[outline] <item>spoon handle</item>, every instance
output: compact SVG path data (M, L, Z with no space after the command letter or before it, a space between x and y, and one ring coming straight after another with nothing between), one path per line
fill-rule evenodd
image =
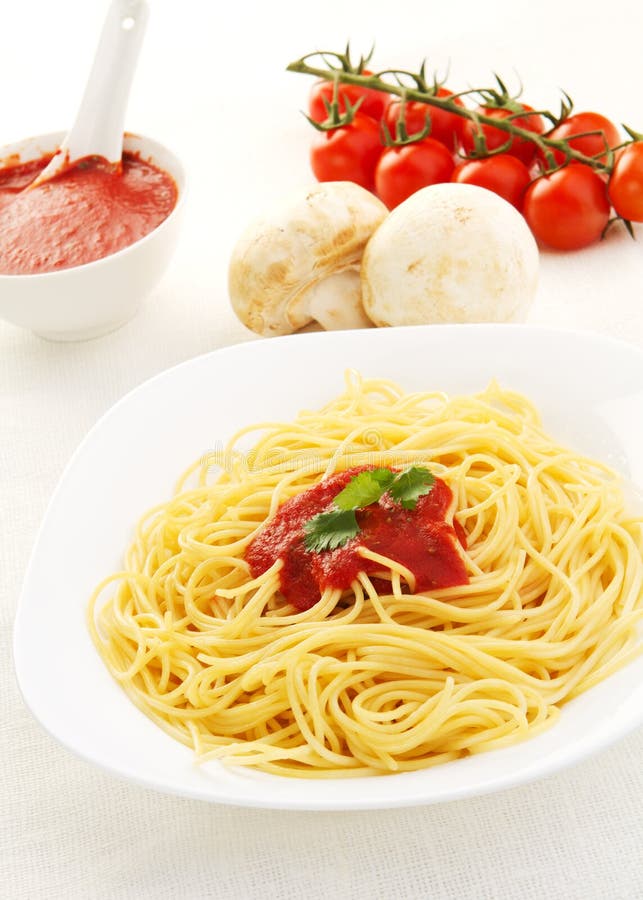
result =
M130 91L149 14L149 7L146 0L112 0L107 13L90 73L75 121L60 149L32 186L53 177L70 164L88 156L99 156L114 164L121 163L124 121Z
M68 136L67 147L72 161L90 154L102 156L110 162L119 162L122 154L123 129L127 104L149 13L149 8L146 0L112 0L107 14L90 74L76 119Z

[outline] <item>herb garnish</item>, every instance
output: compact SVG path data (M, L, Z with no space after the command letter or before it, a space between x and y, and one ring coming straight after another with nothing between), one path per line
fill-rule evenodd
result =
M410 510L414 509L420 497L430 492L435 480L431 472L426 467L412 466L396 474L388 468L365 470L352 477L343 489L333 500L334 509L314 516L305 523L304 528L306 549L313 552L336 549L342 546L359 533L360 527L356 517L356 511L379 501L386 492L405 509Z
M390 489L391 496L406 509L414 509L420 496L424 495L430 492L435 480L431 472L426 468L412 466L397 475Z
M333 510L329 512L317 514L304 524L305 538L305 546L307 550L317 552L336 549L358 534L360 530L354 509L350 510Z
M390 469L380 468L372 470L365 470L352 477L341 492L334 499L334 505L343 510L351 510L360 509L379 501L384 492L390 488L395 479L395 474Z

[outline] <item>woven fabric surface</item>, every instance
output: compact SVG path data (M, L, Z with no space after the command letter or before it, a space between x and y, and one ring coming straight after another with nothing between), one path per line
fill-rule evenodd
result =
M576 94L579 108L594 104L643 131L635 82L640 83L639 38L643 16L624 2L612 4L632 18L625 32L617 29L618 9L609 18L582 16L583 45L570 49L564 38L578 28L579 3L559 4L546 0L528 29L529 3L461 4L458 16L430 17L427 3L404 4L409 26L390 17L391 4L330 2L322 24L292 0L280 4L280 27L275 29L272 5L255 2L237 5L156 0L128 120L133 128L167 142L182 155L192 182L181 243L166 277L129 325L104 338L79 344L52 344L9 325L0 324L0 810L0 897L12 900L71 898L126 900L345 898L363 900L636 900L643 897L643 731L637 731L604 752L545 780L489 796L419 808L346 813L302 813L239 809L166 796L123 782L74 757L45 734L24 706L12 670L11 633L23 575L47 501L73 450L98 417L126 392L168 366L222 346L254 338L235 321L226 298L226 264L234 240L249 218L290 190L310 182L306 158L308 127L297 111L305 102L307 83L283 72L286 62L321 43L341 47L349 32L367 45L376 37L381 63L414 64L422 51L432 53L440 65L449 59L458 82L480 79L480 73L517 66L526 85L543 78L544 55L549 65L542 93L549 103L560 83ZM14 86L3 102L0 142L61 127L70 120L100 21L103 5L70 0L66 14L75 24L62 29L59 8L27 0L4 13L0 36L0 78ZM541 285L529 322L597 331L643 345L640 286L643 281L643 245L617 235L579 255L543 254ZM259 140L221 140L221 129L246 126L241 98L250 98ZM601 73L623 72L616 96ZM22 54L29 43L37 78L22 66ZM51 71L54 96L42 101L43 76ZM599 46L604 54L601 71L586 55Z

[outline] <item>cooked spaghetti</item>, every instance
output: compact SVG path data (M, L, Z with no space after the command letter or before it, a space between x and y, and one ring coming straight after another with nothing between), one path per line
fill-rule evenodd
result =
M559 445L543 430L537 411L523 396L492 384L480 395L448 397L440 393L405 393L392 382L348 374L345 392L319 411L302 411L292 423L266 423L242 430L223 451L199 459L183 476L172 499L150 511L140 522L123 567L97 587L89 611L90 630L105 664L137 706L172 736L193 748L199 757L299 777L359 776L408 771L514 743L549 726L565 702L596 684L641 651L636 626L643 613L643 521L627 512L618 477L607 467ZM413 569L380 545L365 546L358 533L340 550L306 548L302 559L323 567L350 547L365 562L350 584L343 586L328 576L311 602L298 603L297 584L284 588L285 556L257 567L251 551L285 510L341 473L388 470L392 478L409 466L423 466L449 488L440 533L456 555L463 577L417 591ZM253 431L258 431L252 451L242 451Z

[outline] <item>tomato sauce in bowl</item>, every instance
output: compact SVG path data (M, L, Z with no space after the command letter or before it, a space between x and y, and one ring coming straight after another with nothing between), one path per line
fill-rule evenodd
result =
M178 192L176 183L170 174L133 152L124 152L122 160L122 172L117 172L100 159L88 158L73 165L57 177L33 188L28 187L51 159L51 154L38 159L0 169L0 275L33 275L77 267L111 255L133 244L158 227L170 214L177 204Z

